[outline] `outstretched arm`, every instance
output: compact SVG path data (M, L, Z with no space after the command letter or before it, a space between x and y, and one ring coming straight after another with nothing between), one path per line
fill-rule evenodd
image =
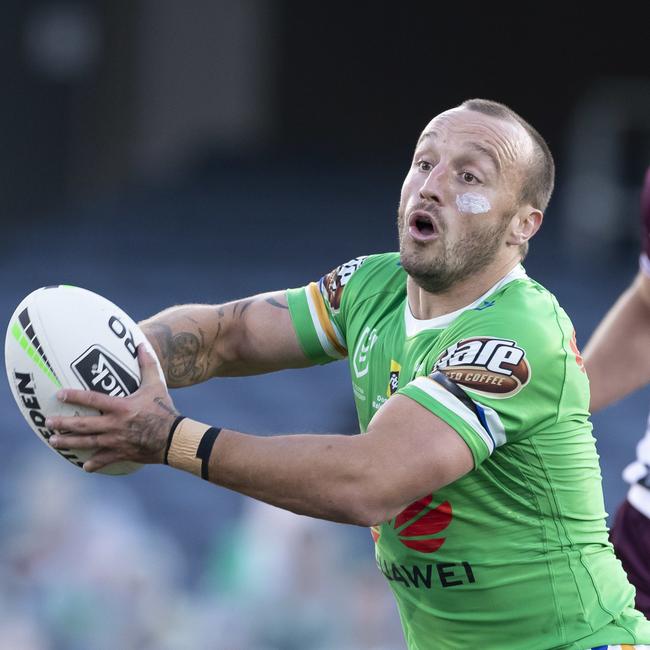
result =
M284 291L267 293L221 305L188 305L172 307L140 323L144 333L153 346L163 369L168 387L181 387L199 383L215 376L235 376L259 374L287 368L304 367L313 364L302 351L292 324Z
M650 252L650 167L646 174L641 196L642 251L640 270L631 286L623 293L598 326L584 349L584 362L590 380L591 396L591 411L596 411L620 399L650 382L650 261L647 256Z
M62 393L66 401L86 405L101 411L102 415L83 417L55 417L47 420L47 427L72 432L51 436L50 443L57 449L73 448L99 450L83 467L88 471L95 471L112 462L127 459L143 463L164 462L207 479L216 484L297 513L344 523L371 525L391 519L409 504L470 472L474 463L471 451L459 434L441 419L408 397L397 394L385 403L371 421L366 434L357 436L333 435L283 435L265 438L225 429L221 430L187 419L180 420L164 385L158 376L154 360L140 345L139 356L143 377L141 389L127 398L114 398L95 392L66 389Z

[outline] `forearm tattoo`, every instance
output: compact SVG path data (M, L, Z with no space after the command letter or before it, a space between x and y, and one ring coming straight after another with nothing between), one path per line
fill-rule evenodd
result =
M159 360L164 369L166 367L169 356L172 333L171 328L165 324L158 322L143 324L143 331L157 350L159 356Z
M154 339L160 354L160 361L169 384L175 386L199 382L206 378L207 364L203 361L204 355L199 355L204 343L194 333L185 331L174 334L168 325L161 323L152 323L146 327L146 332L149 337ZM199 330L202 340L204 334Z
M204 367L198 363L198 358L201 348L201 344L198 337L194 334L189 332L179 332L172 337L171 341L168 365L169 376L172 381L179 382L190 380L197 381L201 379L205 371Z

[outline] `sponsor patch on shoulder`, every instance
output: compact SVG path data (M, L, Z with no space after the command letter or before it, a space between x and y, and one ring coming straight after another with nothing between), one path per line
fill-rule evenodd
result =
M351 277L360 267L368 256L360 256L349 261L339 266L326 275L321 279L320 286L323 296L329 303L332 310L337 311L340 307L341 300L343 289Z
M515 341L490 337L476 337L464 339L451 346L441 354L436 363L433 371L441 371L454 382L472 391L491 398L506 398L515 395L530 381L531 369L526 357L525 350L517 345Z

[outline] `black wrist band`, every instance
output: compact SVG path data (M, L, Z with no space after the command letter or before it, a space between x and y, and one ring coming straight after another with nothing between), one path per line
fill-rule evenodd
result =
M168 465L168 456L172 441L176 430L181 421L186 417L179 414L175 419L170 429L168 436L163 460L164 464Z
M221 428L215 427L210 427L204 434L199 444L195 457L201 460L201 478L205 480L209 480L208 470L209 466L209 461L212 449L218 436L221 431Z

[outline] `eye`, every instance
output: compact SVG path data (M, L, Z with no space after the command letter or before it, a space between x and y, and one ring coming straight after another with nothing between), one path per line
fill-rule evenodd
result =
M433 168L433 164L428 161L424 160L420 160L415 162L415 166L421 171L426 173L430 172Z
M478 183L480 182L478 178L471 173L466 171L465 171L461 173L463 180L463 181L469 184L473 184L474 182Z

